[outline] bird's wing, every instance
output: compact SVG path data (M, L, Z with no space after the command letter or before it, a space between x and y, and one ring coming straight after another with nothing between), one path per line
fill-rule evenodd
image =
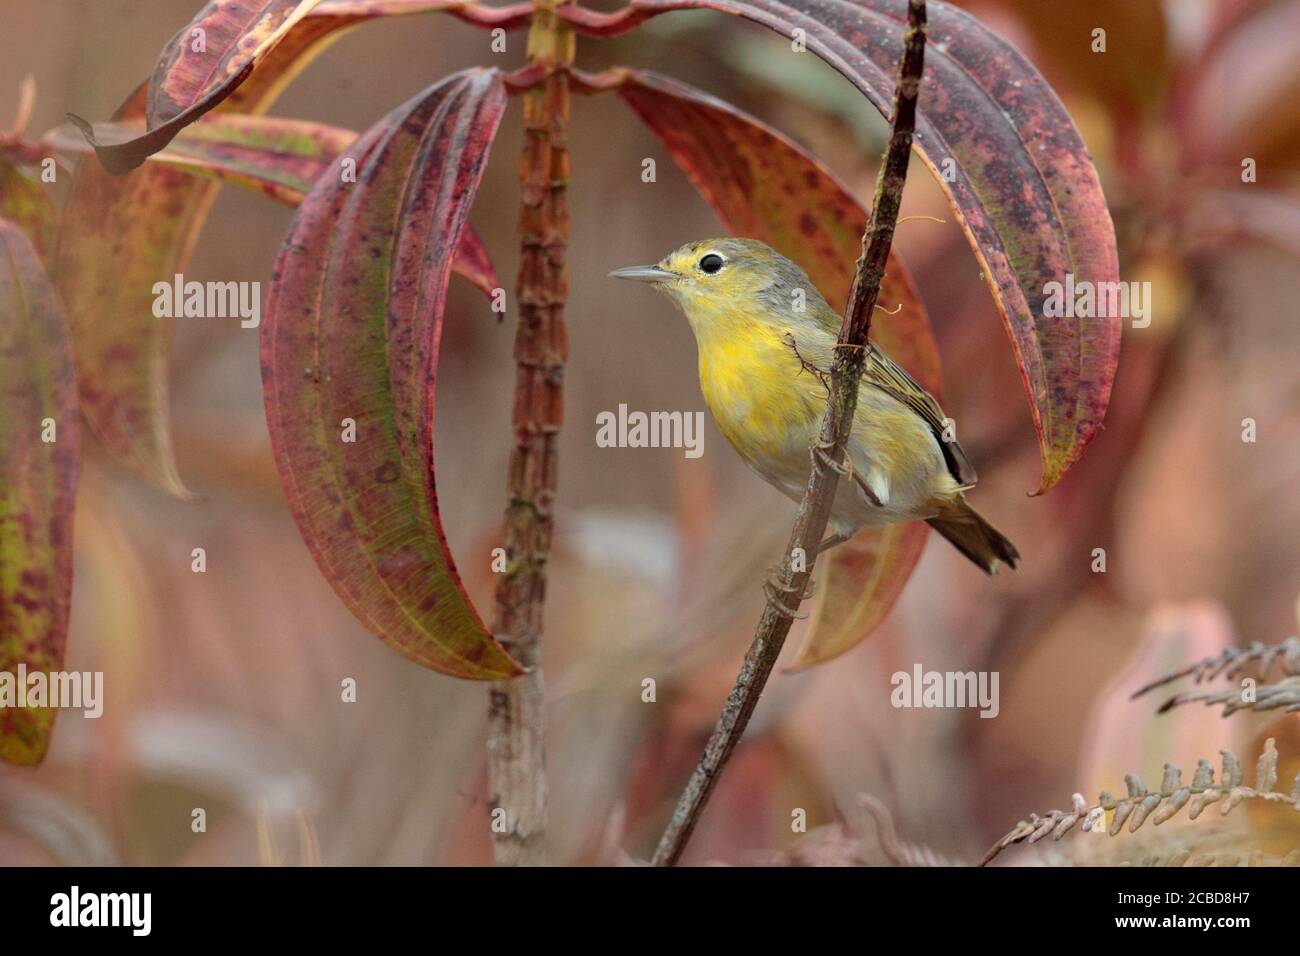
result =
M883 391L910 408L924 420L935 436L952 477L962 486L974 485L977 479L975 469L956 440L944 440L945 416L935 399L904 369L874 346L870 346L868 362L863 375L863 382Z

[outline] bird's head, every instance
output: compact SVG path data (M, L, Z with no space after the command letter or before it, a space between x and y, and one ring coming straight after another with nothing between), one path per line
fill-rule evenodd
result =
M770 316L776 322L802 304L825 304L802 269L761 241L743 238L722 238L686 243L653 265L621 268L609 273L613 277L649 283L675 299L693 325L724 312L742 311L750 315Z

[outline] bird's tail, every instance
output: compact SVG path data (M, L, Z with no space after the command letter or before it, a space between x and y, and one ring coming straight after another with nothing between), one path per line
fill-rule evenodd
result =
M1020 557L1013 543L984 519L963 497L959 496L945 511L927 522L961 552L988 574L996 574L996 562L1001 561L1014 570Z

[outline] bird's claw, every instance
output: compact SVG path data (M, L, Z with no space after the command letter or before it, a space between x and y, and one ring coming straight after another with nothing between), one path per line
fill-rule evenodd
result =
M811 452L815 466L820 471L824 465L843 477L852 479L854 473L852 459L846 453L842 462L836 461L830 456L829 452L833 444L820 441L812 446Z
M780 568L774 567L769 570L769 574L764 584L763 589L768 601L779 613L796 620L806 619L808 615L788 606L784 601L798 593L798 589L780 579ZM807 600L815 594L815 583L810 578L805 584L799 600Z

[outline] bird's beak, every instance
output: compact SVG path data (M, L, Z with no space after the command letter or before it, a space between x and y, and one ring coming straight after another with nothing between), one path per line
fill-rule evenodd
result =
M657 266L632 266L616 269L609 273L609 277L652 283L657 283L677 279L678 275L662 269Z

